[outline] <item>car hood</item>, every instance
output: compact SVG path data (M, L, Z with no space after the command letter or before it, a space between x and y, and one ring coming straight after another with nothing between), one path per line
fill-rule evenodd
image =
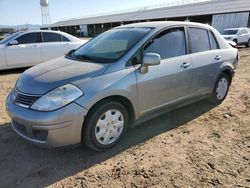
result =
M70 83L78 80L96 76L102 74L107 68L109 64L100 64L96 63L86 62L77 61L65 58L66 57L61 57L45 63L40 64L25 71L19 78L16 85L16 89L22 93L31 94L35 94L40 95L45 93L53 89L68 83Z

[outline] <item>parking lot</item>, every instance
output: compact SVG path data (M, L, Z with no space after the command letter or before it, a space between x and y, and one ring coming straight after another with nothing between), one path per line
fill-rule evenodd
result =
M0 75L0 111L1 115L0 122L0 187L12 187L16 186L25 187L47 186L56 187L96 187L100 186L105 187L191 187L250 187L250 87L250 49L240 48L241 61L227 98L221 106L214 106L206 101L202 101L165 114L130 130L122 142L112 149L104 152L98 153L89 150L83 146L75 148L51 149L43 149L26 142L12 131L9 119L5 110L5 100L8 93L14 85L17 78L25 69L2 71Z

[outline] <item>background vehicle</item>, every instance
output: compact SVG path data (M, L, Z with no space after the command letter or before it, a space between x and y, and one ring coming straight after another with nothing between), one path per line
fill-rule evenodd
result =
M11 93L7 98L6 108L12 120L12 127L20 135L31 142L43 146L51 146L56 147L81 143L82 141L91 148L95 150L102 150L114 146L122 137L128 128L171 109L191 103L198 100L208 98L214 103L219 104L226 98L238 61L238 50L231 47L215 29L209 26L201 24L184 22L149 22L122 26L108 31L98 36L65 57L59 58L49 62L41 64L25 71L20 77Z
M81 40L64 32L52 31L39 30L37 31L17 32L7 37L0 41L0 70L7 69L23 67L27 67L39 64L39 63L53 59L64 55L71 50L77 48L85 42Z
M228 28L230 29L225 29L223 33L223 37L227 40L235 42L238 45L246 45L246 47L250 47L250 29L248 28Z

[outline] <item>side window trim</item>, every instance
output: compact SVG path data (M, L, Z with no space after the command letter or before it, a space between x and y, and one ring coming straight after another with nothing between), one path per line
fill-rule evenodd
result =
M188 27L186 24L185 29L186 42L187 54L191 54L192 53L191 49L190 40L189 33L189 29L188 31L189 25Z
M43 34L45 32L41 32L41 39L42 43L44 43L44 39Z

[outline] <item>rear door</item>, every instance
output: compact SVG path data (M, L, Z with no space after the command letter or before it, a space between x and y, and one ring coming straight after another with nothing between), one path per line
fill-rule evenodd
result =
M161 57L161 64L156 66L151 66L146 74L142 74L139 69L136 72L137 79L138 85L138 95L140 114L165 106L169 104L177 101L181 99L186 98L190 95L190 92L192 64L190 56L187 53L186 37L184 27L177 27L175 28L168 29L160 33L144 47L144 53L158 53Z
M9 45L5 47L5 53L7 64L8 66L13 67L22 67L35 65L41 62L41 54L40 50L41 38L41 33L39 32L34 32L30 33L26 33L15 39L16 40L18 41L18 45Z
M238 44L241 44L246 42L245 39L244 29L239 29L238 34L237 32L238 38Z
M188 27L189 39L190 48L190 52L193 64L192 88L194 94L197 95L207 94L211 92L211 89L216 78L216 74L218 69L221 64L223 59L222 54L217 41L212 31L202 28L192 27Z
M43 43L42 43L41 47L41 51L42 61L44 62L49 60L54 59L58 57L63 56L69 51L69 41L65 41L67 40L63 38L63 36L57 33L49 32L42 32Z

